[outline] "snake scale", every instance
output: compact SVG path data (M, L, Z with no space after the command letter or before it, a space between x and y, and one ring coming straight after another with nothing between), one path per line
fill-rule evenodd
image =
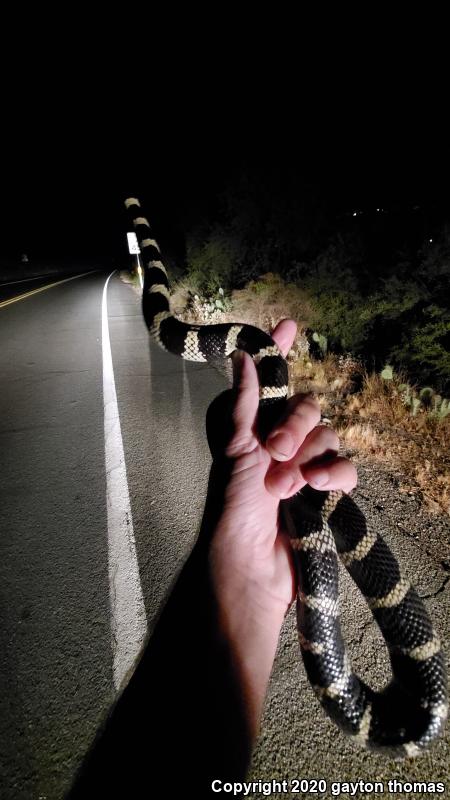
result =
M299 641L308 678L326 713L362 746L396 756L414 756L420 754L442 731L448 711L446 670L441 644L422 601L413 587L400 574L398 563L380 535L368 528L364 515L349 496L339 491L317 491L308 486L281 505L290 538L299 578L297 617ZM136 198L127 198L125 205L136 232L144 262L143 315L151 336L163 348L187 360L205 362L227 357L236 349L244 350L252 356L257 367L260 385L259 430L263 440L285 407L288 391L288 372L286 362L272 338L263 331L246 324L193 325L182 322L171 313L169 283L158 245L151 235L149 225ZM393 680L380 692L375 692L353 672L341 631L339 616L338 580L338 556L362 592L384 637L390 657Z

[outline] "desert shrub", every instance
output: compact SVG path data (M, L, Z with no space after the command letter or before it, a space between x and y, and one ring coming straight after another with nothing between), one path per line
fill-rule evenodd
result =
M200 294L207 296L217 293L219 288L229 289L233 284L238 268L240 251L239 240L228 233L222 226L216 225L207 232L203 239L193 235L187 241L187 277L191 286Z
M392 355L395 360L402 365L414 376L420 376L421 382L429 382L441 390L446 391L450 388L450 312L437 305L429 305L422 309L414 323L407 329L402 331L399 343L392 348Z
M362 344L366 337L366 332L370 319L370 315L363 315L364 301L359 290L357 275L342 254L342 243L329 245L310 265L295 265L297 269L297 280L308 295L311 309L309 324L320 335L325 336L332 349L341 352L351 350L356 353L360 352Z
M346 229L344 223L339 223L341 230L324 228L318 214L310 215L312 198L305 204L292 188L286 196L273 177L268 181L243 174L223 195L221 208L216 208L216 220L208 219L190 233L187 244L187 276L193 289L207 303L211 303L221 286L229 296L233 290L245 291L240 300L253 315L265 327L276 317L293 316L323 340L331 352L341 353L350 352L378 370L389 360L398 369L405 369L419 385L429 384L447 394L450 384L450 225L428 238L420 250L389 251L367 244L357 232ZM272 278L259 279L261 275L280 275L279 282Z
M282 318L293 318L297 323L300 331L308 326L308 321L311 315L311 308L307 293L301 288L292 284L287 284L278 273L267 273L256 280L250 281L244 288L233 291L231 297L234 310L240 318L266 330L271 330Z

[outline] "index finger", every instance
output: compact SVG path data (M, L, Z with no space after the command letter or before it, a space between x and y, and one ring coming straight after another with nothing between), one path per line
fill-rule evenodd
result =
M273 339L281 351L284 357L286 357L294 341L297 329L296 323L290 319L285 319L279 322L271 334Z

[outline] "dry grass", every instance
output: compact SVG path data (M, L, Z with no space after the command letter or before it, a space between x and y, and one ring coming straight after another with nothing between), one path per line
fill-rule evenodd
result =
M239 313L242 319L237 321L244 321L249 322L264 330L272 330L281 319L290 318L298 321L300 331L307 326L307 321L311 316L311 310L309 301L305 293L297 286L293 284L286 284L279 275L271 272L261 276L258 281L252 281L245 288L233 291L231 298L234 310Z
M358 394L348 395L334 423L343 443L356 454L363 454L396 470L400 470L404 476L402 491L421 492L425 503L433 510L443 510L450 515L450 458L448 450L448 443L450 432L450 416L440 421L423 408L413 417L410 410L402 401L402 394L398 387L400 382L384 381L378 374L365 374L362 389Z
M297 286L285 284L278 274L268 273L256 281L252 281L243 289L233 291L231 297L231 309L225 312L215 311L205 316L201 297L197 302L187 281L180 281L173 288L171 295L171 306L174 313L184 321L193 323L238 322L250 324L267 331L272 331L280 320L288 318L298 320L298 331L291 352L291 360L300 358L304 360L308 355L308 345L303 332L311 312L306 296Z
M395 381L384 381L378 373L366 373L359 362L350 356L338 357L328 354L321 362L309 358L307 342L302 331L307 327L310 314L307 299L297 287L287 287L277 276L267 275L258 282L257 291L251 286L233 293L233 311L227 314L227 321L246 321L268 330L272 330L280 319L288 317L299 321L299 331L288 359L292 392L313 392L318 397L324 417L329 419L337 431L345 448L351 452L354 459L373 460L404 475L401 491L419 493L431 510L450 512L450 478L448 445L450 430L450 417L440 421L422 408L416 416L412 416L410 409L404 404L399 386L407 381L405 376L396 376Z
M447 448L450 435L450 416L440 421L422 407L415 417L402 400L401 384L406 382L405 376L398 376L392 381L383 380L378 374L365 372L357 361L350 356L340 357L329 355L321 361L314 361L309 356L307 340L303 332L308 325L310 310L307 298L298 287L285 284L277 275L267 274L243 289L232 292L232 310L225 312L216 311L205 315L199 304L192 303L192 294L186 282L176 285L171 297L172 309L179 317L192 322L245 322L266 330L272 330L282 318L292 318L298 321L298 334L288 357L291 392L312 392L318 397L324 417L329 419L338 433L345 448L355 460L373 460L404 475L401 491L419 493L431 510L450 512L450 456Z
M402 400L402 392L398 389L404 378L386 382L376 373L366 374L353 358L340 359L329 355L324 361L298 360L290 365L291 384L293 391L312 391L317 395L322 409L322 415L330 420L339 435L344 447L351 455L354 460L372 460L404 475L401 491L421 494L424 501L431 510L450 512L450 457L448 446L450 435L450 416L440 421L422 407L415 417Z

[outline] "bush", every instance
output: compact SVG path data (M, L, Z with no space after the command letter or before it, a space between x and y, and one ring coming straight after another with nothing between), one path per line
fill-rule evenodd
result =
M298 313L296 319L325 339L330 350L339 353L350 352L378 370L389 360L398 369L407 370L412 380L420 384L428 383L447 394L450 387L450 226L446 227L420 250L391 253L387 262L375 261L373 252L365 251L357 233L333 233L320 253L312 247L308 227L311 222L299 198L285 204L282 194L274 196L264 183L257 189L244 175L236 187L224 195L221 222L205 223L192 232L187 244L187 275L189 283L200 296L210 299L216 297L219 287L223 287L226 294L245 288L247 299L257 303L258 318L268 321L267 309L271 304L277 308L269 316L283 315L281 304L286 303L285 316L294 305ZM294 304L288 301L289 293L295 299Z
M425 306L418 316L417 322L413 324L409 330L403 330L400 343L392 348L392 354L398 363L402 365L414 376L420 375L421 382L429 382L441 390L446 391L450 388L450 312L436 305Z
M225 232L223 228L217 226L208 232L203 240L192 237L188 240L187 249L187 276L190 283L198 293L207 296L216 294L219 288L230 289L236 273L239 255L239 242Z

